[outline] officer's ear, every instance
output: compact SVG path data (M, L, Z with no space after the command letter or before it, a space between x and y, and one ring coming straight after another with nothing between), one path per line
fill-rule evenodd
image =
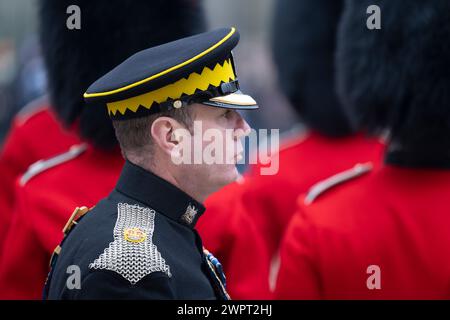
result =
M159 117L154 120L151 126L151 135L155 145L159 146L160 149L164 152L169 155L173 154L174 149L178 148L182 141L182 137L185 131L187 131L178 121L170 117Z

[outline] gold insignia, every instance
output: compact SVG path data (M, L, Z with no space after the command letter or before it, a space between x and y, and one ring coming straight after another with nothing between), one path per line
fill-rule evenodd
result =
M127 241L134 243L140 243L145 241L147 237L147 235L141 228L135 227L133 228L128 228L124 229L124 239Z
M93 208L89 208L84 206L83 207L79 207L75 208L75 209L67 222L63 229L63 233L66 235L67 235L69 231L73 228L73 226L77 224L77 220L83 216Z

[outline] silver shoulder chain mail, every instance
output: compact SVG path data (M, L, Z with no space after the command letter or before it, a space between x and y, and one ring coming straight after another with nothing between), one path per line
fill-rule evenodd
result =
M145 276L154 272L164 272L171 278L170 269L161 255L156 246L152 241L155 223L155 210L125 203L118 203L118 215L113 234L114 240L94 262L89 265L89 269L104 269L113 271L118 273L134 285Z

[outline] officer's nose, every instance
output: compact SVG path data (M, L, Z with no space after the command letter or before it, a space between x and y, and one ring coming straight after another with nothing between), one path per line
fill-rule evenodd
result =
M235 138L237 139L241 138L250 134L251 129L249 125L246 120L242 117L240 113L236 112L237 116L237 117L234 134Z

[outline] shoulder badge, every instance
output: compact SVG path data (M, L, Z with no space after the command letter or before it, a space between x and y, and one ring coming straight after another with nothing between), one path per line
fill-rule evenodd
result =
M125 228L124 231L124 239L127 241L134 243L138 243L143 242L146 240L147 236L146 232L142 229L137 227L132 227L134 228Z
M156 246L152 241L155 222L155 211L152 209L124 203L118 203L118 215L115 227L113 232L114 240L94 262L89 265L89 269L101 269L114 271L122 276L132 284L134 285L145 276L154 272L162 272L171 277L170 269L161 255Z
M57 166L61 164L69 161L77 157L84 152L87 148L87 144L83 144L73 145L68 151L51 158L44 160L40 160L29 166L29 167L25 174L23 174L20 180L20 185L23 186L27 184L32 178L45 171L49 169Z
M356 164L353 168L334 175L328 178L317 183L310 188L304 200L305 205L309 205L319 196L326 191L337 185L355 178L365 174L371 171L373 167L373 164L369 162L364 164Z

